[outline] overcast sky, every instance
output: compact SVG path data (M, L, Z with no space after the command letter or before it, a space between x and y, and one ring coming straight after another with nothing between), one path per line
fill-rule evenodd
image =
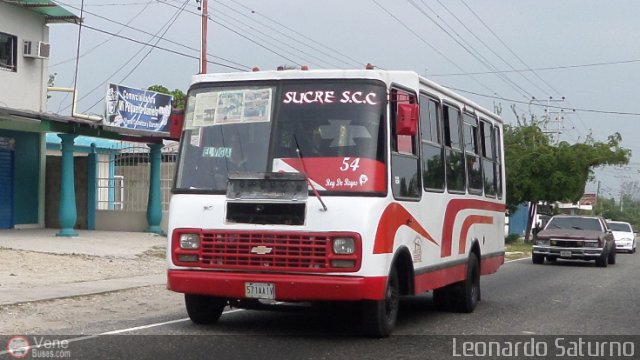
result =
M516 119L509 107L515 103L518 112L543 116L548 98L552 119L563 118L546 128L562 141L583 141L590 132L598 141L617 131L623 135L623 145L640 155L640 104L636 90L640 81L640 21L640 1L626 0L338 0L308 1L209 0L209 60L224 65L208 64L208 72L244 71L254 66L273 70L279 65L309 65L313 68L362 68L368 62L387 70L412 70L456 91L489 109L501 103L504 122L513 124ZM192 75L197 73L200 42L200 20L196 0L86 0L78 69L79 111L102 114L107 82L142 88L157 84L186 91ZM50 25L51 57L49 63L50 73L56 73L55 86L73 86L78 25ZM618 198L624 181L637 181L640 176L640 161L636 156L626 168L610 167L597 171L601 192ZM56 95L49 102L49 111L69 113L70 97ZM58 3L80 16L81 1L64 0ZM596 183L587 185L588 192L596 192Z

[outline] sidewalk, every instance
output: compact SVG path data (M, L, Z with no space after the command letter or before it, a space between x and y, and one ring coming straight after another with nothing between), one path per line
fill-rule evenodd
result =
M0 230L0 290L0 306L19 303L95 294L146 286L166 284L166 275L164 253L166 237L147 233L78 230L79 237L56 237L57 229L29 229L27 230Z

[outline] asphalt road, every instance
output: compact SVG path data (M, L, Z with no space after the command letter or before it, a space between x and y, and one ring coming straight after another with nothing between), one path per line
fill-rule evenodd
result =
M308 309L273 311L232 310L224 314L219 323L213 326L196 326L186 319L184 308L175 309L175 303L169 304L166 315L152 318L129 318L125 316L102 324L93 324L91 333L103 333L111 331L116 335L81 338L70 336L69 349L74 357L109 358L192 358L213 357L219 359L321 359L452 358L455 351L452 339L479 341L513 339L517 341L550 339L550 345L556 338L579 334L583 339L603 340L590 335L617 335L605 338L634 341L634 357L640 355L640 280L640 255L618 254L617 264L598 269L592 262L564 261L535 265L528 259L507 263L495 274L481 278L482 300L473 314L442 313L434 308L430 294L403 299L396 331L389 339L369 339L361 337L357 326L358 318L351 308L314 310Z

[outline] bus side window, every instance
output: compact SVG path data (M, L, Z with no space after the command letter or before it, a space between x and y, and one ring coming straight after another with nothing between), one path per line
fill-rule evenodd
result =
M466 179L465 173L464 154L462 148L460 128L460 110L450 105L443 105L444 134L445 154L446 157L445 164L446 181L448 192L464 192L466 185L465 179Z
M495 146L495 142L491 125L488 121L480 120L480 127L481 151L483 168L484 188L485 196L490 197L496 197L496 177Z
M392 89L391 92L391 140L391 185L394 196L399 199L418 200L421 195L421 179L419 175L419 160L417 148L417 134L413 136L407 135L400 135L397 133L396 124L398 113L398 104L415 104L417 100L415 95L398 89Z
M493 137L495 148L495 158L496 160L495 181L498 199L502 199L504 191L503 186L504 186L502 176L502 165L503 154L502 143L501 130L498 126L494 126L493 129L494 136Z
M473 114L465 112L463 116L463 134L465 154L465 160L467 167L467 180L468 188L470 193L481 194L483 190L483 179L479 146L478 141L478 118Z
M422 170L423 186L426 191L443 191L445 182L444 161L444 152L441 132L442 124L442 120L439 102L421 94L420 97L420 126L421 140L422 162Z

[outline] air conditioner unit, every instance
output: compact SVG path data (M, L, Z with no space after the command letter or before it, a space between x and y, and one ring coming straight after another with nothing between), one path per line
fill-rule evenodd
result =
M43 59L48 59L50 54L50 44L45 42L40 41L36 42L30 41L24 41L23 53L24 57L27 57Z

